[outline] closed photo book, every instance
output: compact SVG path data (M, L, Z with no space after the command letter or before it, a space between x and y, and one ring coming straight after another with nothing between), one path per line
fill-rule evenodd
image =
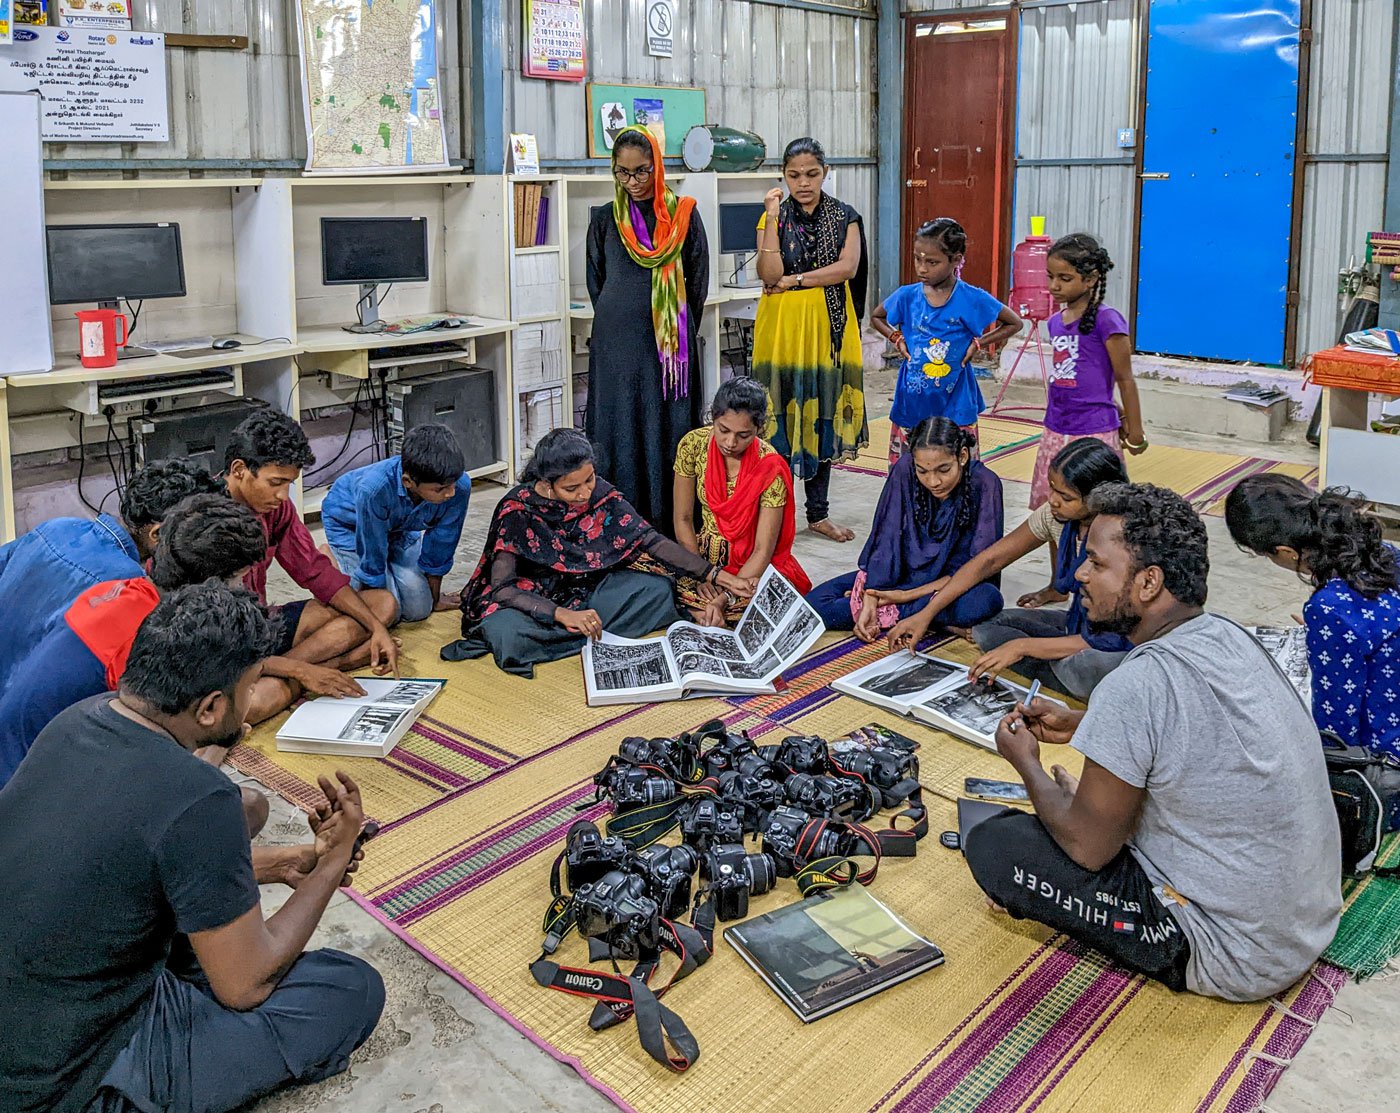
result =
M833 689L917 720L971 743L995 750L995 731L1001 718L1029 696L1028 689L1002 676L989 683L969 680L966 665L923 654L895 652L832 682ZM1041 698L1061 703L1041 692Z
M911 930L861 885L853 884L840 889L822 892L802 901L726 928L723 937L805 1023L814 1021L944 963L944 955L936 945Z
M385 757L391 752L447 682L441 679L356 677L357 681L367 694L356 698L320 697L301 703L276 733L277 751L356 757Z

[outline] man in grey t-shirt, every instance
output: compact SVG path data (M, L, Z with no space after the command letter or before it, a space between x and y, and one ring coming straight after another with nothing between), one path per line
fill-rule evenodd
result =
M1340 837L1317 730L1286 679L1250 635L1229 621L1203 612L1208 566L1205 526L1186 502L1170 491L1147 485L1114 485L1095 490L1087 559L1077 575L1085 608L1094 627L1124 633L1136 647L1094 692L1086 712L1073 712L1039 699L1004 718L996 744L1026 782L1036 814L1008 812L974 827L964 847L973 876L991 899L1013 915L1046 923L1173 987L1232 1000L1260 1000L1294 983L1331 942L1340 915ZM1049 776L1039 763L1040 743L1072 743L1086 758L1079 782L1057 765Z

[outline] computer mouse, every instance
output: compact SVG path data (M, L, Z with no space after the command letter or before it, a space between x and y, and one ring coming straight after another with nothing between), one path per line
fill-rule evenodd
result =
M213 340L211 347L216 350L224 350L235 349L241 347L241 341L234 338L222 338Z
M456 329L466 326L467 322L465 319L458 317L445 317L439 321L436 327L443 329Z

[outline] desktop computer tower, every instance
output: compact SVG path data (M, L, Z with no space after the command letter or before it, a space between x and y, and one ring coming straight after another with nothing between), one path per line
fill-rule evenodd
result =
M235 400L190 408L159 412L130 419L127 425L133 470L151 462L183 458L202 464L212 475L224 472L225 453L235 428L255 411L266 406L264 402L241 398Z
M390 453L398 453L404 433L418 425L435 422L447 426L455 435L464 455L466 469L470 470L494 463L500 459L497 435L495 375L489 368L465 367L398 380L388 384Z

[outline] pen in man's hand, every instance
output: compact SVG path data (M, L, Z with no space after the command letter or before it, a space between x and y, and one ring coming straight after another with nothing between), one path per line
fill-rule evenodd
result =
M1029 710L1030 706L1038 695L1041 687L1041 682L1038 680L1034 680L1030 688L1024 705ZM1022 720L1018 718L1013 720L1009 725L1009 729L1012 733L1018 730Z

